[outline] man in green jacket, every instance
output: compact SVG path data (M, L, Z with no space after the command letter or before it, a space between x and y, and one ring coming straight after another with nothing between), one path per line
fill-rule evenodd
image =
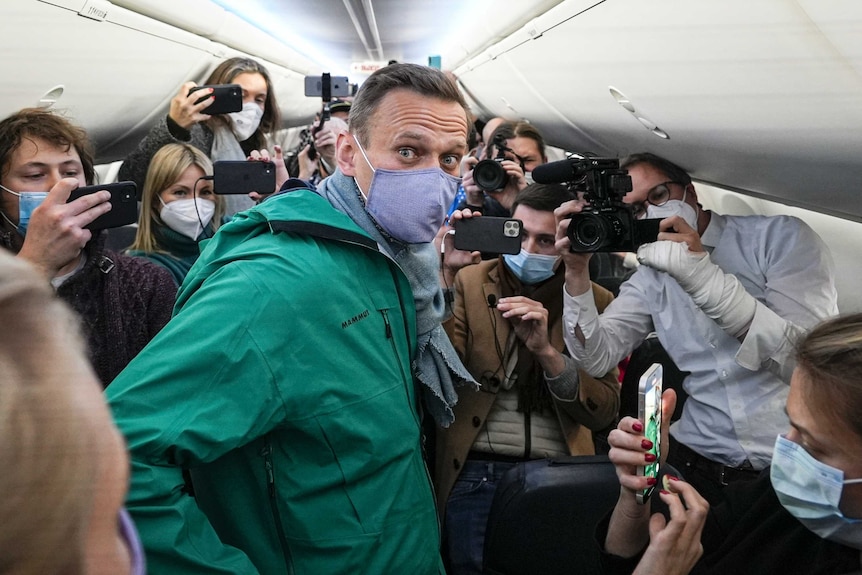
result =
M443 574L434 499L421 448L421 413L427 413L443 426L451 421L455 385L469 378L441 328L443 300L437 281L439 254L432 242L457 189L460 158L467 152L467 106L455 85L438 70L410 64L393 64L375 73L364 83L352 106L350 132L338 137L336 174L323 182L318 193L303 189L278 194L236 217L209 240L181 288L172 321L108 388L109 404L130 448L133 470L128 506L137 524L152 573ZM190 472L195 496L189 496L182 471Z

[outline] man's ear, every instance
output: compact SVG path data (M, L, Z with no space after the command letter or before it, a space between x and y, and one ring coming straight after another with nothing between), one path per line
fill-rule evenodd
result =
M342 173L347 176L356 176L355 165L356 157L359 152L352 135L348 132L342 132L338 134L336 145L336 160L339 168Z
M695 203L699 204L696 191L693 185L693 184L690 183L685 186L685 189L687 196L691 197L694 199Z

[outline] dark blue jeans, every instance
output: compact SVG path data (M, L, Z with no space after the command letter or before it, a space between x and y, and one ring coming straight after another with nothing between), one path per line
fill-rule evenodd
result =
M449 561L450 575L481 575L483 564L483 548L487 521L493 497L500 479L504 473L515 465L514 463L489 461L468 460L453 488L446 505L444 540Z

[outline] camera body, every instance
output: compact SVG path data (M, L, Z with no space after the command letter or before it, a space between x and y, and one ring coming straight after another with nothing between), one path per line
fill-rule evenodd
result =
M485 192L492 192L500 190L504 188L508 180L508 176L501 164L506 158L505 138L497 136L494 140L494 144L497 150L495 158L482 160L473 169L473 178L476 185Z
M625 194L632 190L632 184L626 170L620 169L618 158L574 158L537 167L533 172L534 180L541 183L567 183L574 192L582 192L588 204L581 213L572 215L567 234L570 240L572 252L634 252L642 244L656 241L660 219L637 220L622 199Z

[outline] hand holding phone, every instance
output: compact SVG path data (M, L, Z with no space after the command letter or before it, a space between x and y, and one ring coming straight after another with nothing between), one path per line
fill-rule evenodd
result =
M643 423L645 437L652 442L652 448L646 452L655 456L653 461L637 467L637 475L658 479L659 466L661 454L662 398L663 369L661 364L653 363L639 379L639 406L638 417ZM636 493L636 499L639 504L644 504L648 500L656 485L652 485Z
M247 194L254 192L265 195L275 192L276 176L275 164L271 161L215 161L213 165L213 189L216 194Z
M195 105L207 99L211 96L215 98L212 104L199 112L208 115L214 115L223 114L241 111L243 107L242 94L242 87L238 84L224 84L220 85L204 85L192 87L188 93L190 95L195 92L203 89L212 88L213 92L196 100Z
M487 216L476 217L454 220L453 225L455 230L454 239L454 247L459 250L506 254L519 254L521 247L522 231L522 223L519 219Z
M89 186L77 188L71 192L66 203L69 203L83 196L103 190L108 191L111 195L110 200L111 210L92 221L85 228L93 231L102 229L119 227L137 222L138 217L137 194L137 188L135 183L131 181L125 181L116 183Z

